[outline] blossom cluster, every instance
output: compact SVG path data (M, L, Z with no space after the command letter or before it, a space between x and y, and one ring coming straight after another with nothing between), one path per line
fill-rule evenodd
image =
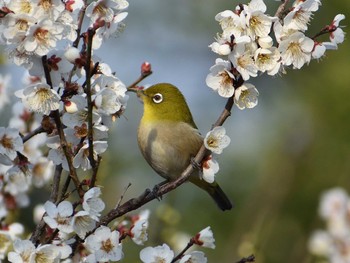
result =
M245 82L264 73L272 76L285 72L286 66L295 69L300 69L312 59L320 59L328 49L337 49L337 44L344 42L344 32L338 23L346 17L342 14L337 15L330 25L324 27L321 32L313 37L307 37L306 32L313 15L319 8L322 0L295 0L288 12L277 17L266 14L267 8L263 0L253 0L246 4L240 4L233 10L226 10L217 14L215 18L220 24L222 32L217 35L216 41L209 46L213 52L222 57L216 59L215 64L211 68L206 80L207 85L221 96L228 98L234 96L234 103L239 109L252 108L257 105L259 92L253 84ZM329 41L319 41L318 37L323 34L329 34Z
M88 156L89 140L87 139L88 131L88 110L85 77L86 52L84 48L87 44L84 37L77 34L80 13L86 2L81 0L56 0L48 1L6 0L0 2L0 29L0 43L5 45L10 57L15 64L23 66L27 70L23 80L23 89L16 91L15 95L22 100L12 105L13 115L9 122L9 128L0 127L0 220L4 219L11 210L29 205L27 193L32 186L41 187L51 180L55 165L62 165L64 170L69 171L68 161L61 144L62 136L52 115L56 111L59 116L63 135L67 143L68 150L72 155L72 167L86 170L92 168ZM125 109L128 98L125 84L115 76L108 65L93 57L93 61L98 66L90 87L93 121L93 158L98 161L99 155L106 151L108 131L113 122ZM128 2L124 0L107 0L105 1L95 1L87 6L85 13L90 20L89 27L95 30L92 47L98 49L101 42L120 30L123 20L127 15ZM0 78L1 86L0 108L9 101L7 93L8 76ZM76 48L81 37L84 41L82 51Z
M319 208L319 214L326 224L326 230L316 230L312 235L309 241L309 251L316 256L327 259L329 263L350 262L350 216L349 218L350 210L350 197L344 189L340 188L334 188L325 192L321 197Z
M213 233L210 227L207 227L199 232L199 233L190 240L186 250L182 251L176 258L181 263L206 263L207 259L204 253L200 251L192 251L186 254L185 253L191 246L195 244L202 247L205 247L215 249L215 240L213 236ZM153 247L146 247L140 251L140 258L143 263L171 263L175 258L175 252L166 244L162 244L164 245Z
M226 129L222 126L217 126L207 133L204 139L204 143L205 147L213 153L217 154L221 154L224 148L226 148L230 143L231 139L226 134ZM213 183L215 180L215 175L219 170L219 166L218 162L214 159L212 154L204 159L202 163L202 179L209 183Z

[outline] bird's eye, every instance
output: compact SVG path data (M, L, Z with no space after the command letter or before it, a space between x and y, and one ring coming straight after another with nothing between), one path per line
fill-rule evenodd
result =
M152 97L154 98L152 98L155 103L157 103L157 104L162 102L163 101L163 97L162 94L158 93L157 93Z

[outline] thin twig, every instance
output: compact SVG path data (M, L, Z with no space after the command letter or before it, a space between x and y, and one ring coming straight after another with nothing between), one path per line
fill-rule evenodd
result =
M137 80L136 80L131 84L127 87L127 90L132 90L132 88L133 88L139 83L146 78L152 74L152 71L148 71L147 73L143 74L140 75Z
M130 188L131 184L130 182L125 188L124 191L120 197L120 198L115 208L118 209L124 197L124 196L129 188Z
M58 133L60 139L61 147L63 151L68 164L69 170L69 175L71 176L77 190L80 197L82 197L84 193L83 192L80 186L80 182L77 175L76 171L73 165L73 155L71 150L67 143L63 129L63 127L60 116L59 110L55 110L51 112L51 113L55 122ZM46 56L42 56L42 62L44 70L46 81L48 85L52 88L53 88L49 69Z
M275 17L278 17L281 21L283 18L283 14L289 1L290 0L282 0L282 3L278 8L275 14Z
M93 38L95 34L95 30L93 28L89 28L87 32L88 36L87 45L87 61L85 66L86 78L86 82L85 92L87 96L88 114L88 148L89 154L88 158L91 166L92 168L92 175L90 183L90 187L93 187L95 185L97 174L97 165L96 161L94 157L93 132L93 108L91 88L91 80L92 74L91 67L92 45Z
M194 245L194 243L192 239L191 239L183 250L175 257L174 258L171 262L172 263L173 263L182 258L186 251Z
M42 126L40 126L34 130L26 135L22 138L23 142L24 143L33 137L41 133L45 132L45 131Z
M56 165L56 167L53 180L51 193L50 196L50 202L51 200L54 204L58 199L58 195L59 191L60 180L62 172L62 165Z

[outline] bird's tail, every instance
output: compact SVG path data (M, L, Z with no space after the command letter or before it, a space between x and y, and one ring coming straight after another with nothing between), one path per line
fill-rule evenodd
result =
M218 206L222 211L229 210L233 207L231 202L227 196L216 182L212 183L211 184L202 180L198 177L190 177L190 181L207 192L213 199Z

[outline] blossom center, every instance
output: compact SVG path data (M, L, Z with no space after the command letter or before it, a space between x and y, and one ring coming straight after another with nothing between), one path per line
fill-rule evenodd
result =
M32 5L31 5L30 1L21 1L20 7L20 11L24 13L28 14L30 13L32 9Z
M94 9L93 13L98 14L99 17L103 17L105 16L107 12L107 8L104 3L100 2L102 3L100 3L97 5L96 6Z
M39 28L34 32L34 36L36 40L40 43L44 43L47 42L48 39L49 31L45 29Z
M51 0L41 0L38 5L41 6L42 6L42 8L46 11L50 10L52 6L52 4Z
M57 216L56 221L59 225L67 225L69 223L69 219L66 217Z
M28 27L28 23L27 21L23 19L19 19L16 23L16 28L19 30L23 31L27 31L27 30L29 26Z
M52 96L52 95L47 88L41 87L43 88L38 88L36 92L36 94L38 97L40 101L45 101L51 98Z
M217 140L211 136L207 139L207 142L208 146L213 147L213 148L217 147Z
M160 263L166 263L166 260L164 258L157 256L156 258L155 256L155 261L153 262Z
M112 243L110 239L105 240L107 241L102 241L102 250L106 251L107 253L113 250L114 246Z
M232 83L232 79L228 73L229 72L224 71L219 74L219 75L221 78L221 84L224 86L233 84Z
M12 138L8 137L7 137L6 133L5 136L4 134L0 141L0 144L6 149L13 149L13 142Z
M49 256L42 252L37 252L35 258L35 262L39 263L43 263L50 262L51 260L51 258L47 257Z
M263 64L267 63L270 59L270 56L267 54L261 54L261 52L258 56L258 61Z

